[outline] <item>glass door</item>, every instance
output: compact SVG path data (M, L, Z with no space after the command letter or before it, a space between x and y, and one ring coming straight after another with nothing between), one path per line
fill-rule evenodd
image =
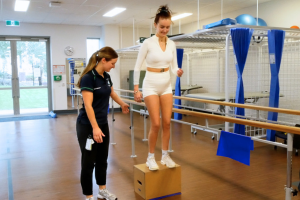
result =
M49 98L48 81L49 79L48 74L49 68L47 63L49 59L47 53L47 40L43 39L17 38L5 39L8 41L0 41L0 115L17 115L21 114L44 113L49 112Z
M17 64L18 76L20 95L19 101L20 107L20 114L37 113L44 112L48 112L48 78L47 69L46 46L46 42L42 40L43 41L17 41Z
M14 110L12 92L12 75L11 54L11 46L10 41L6 41L0 40L0 115L12 115L14 114Z

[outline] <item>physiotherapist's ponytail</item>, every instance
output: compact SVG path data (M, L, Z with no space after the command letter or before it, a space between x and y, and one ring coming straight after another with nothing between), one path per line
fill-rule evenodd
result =
M114 49L110 47L104 47L94 53L90 58L88 64L84 70L83 71L80 77L76 86L80 88L80 82L83 76L95 68L100 61L101 61L104 57L106 61L109 61L113 59L118 58L118 55Z

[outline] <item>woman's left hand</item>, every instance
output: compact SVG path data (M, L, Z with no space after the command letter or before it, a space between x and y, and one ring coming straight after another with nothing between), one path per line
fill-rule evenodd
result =
M121 106L122 112L125 114L129 113L129 105L125 103L124 102Z
M183 70L179 68L177 71L177 76L180 77L182 76L183 72Z

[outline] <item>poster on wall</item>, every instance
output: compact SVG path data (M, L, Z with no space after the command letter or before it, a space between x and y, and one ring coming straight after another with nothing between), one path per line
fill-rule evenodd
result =
M66 73L65 69L65 65L53 65L53 75L62 75Z

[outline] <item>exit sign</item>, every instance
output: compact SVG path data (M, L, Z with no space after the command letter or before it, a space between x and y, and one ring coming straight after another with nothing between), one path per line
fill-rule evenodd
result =
M20 22L19 21L7 20L6 22L6 26L20 26Z

